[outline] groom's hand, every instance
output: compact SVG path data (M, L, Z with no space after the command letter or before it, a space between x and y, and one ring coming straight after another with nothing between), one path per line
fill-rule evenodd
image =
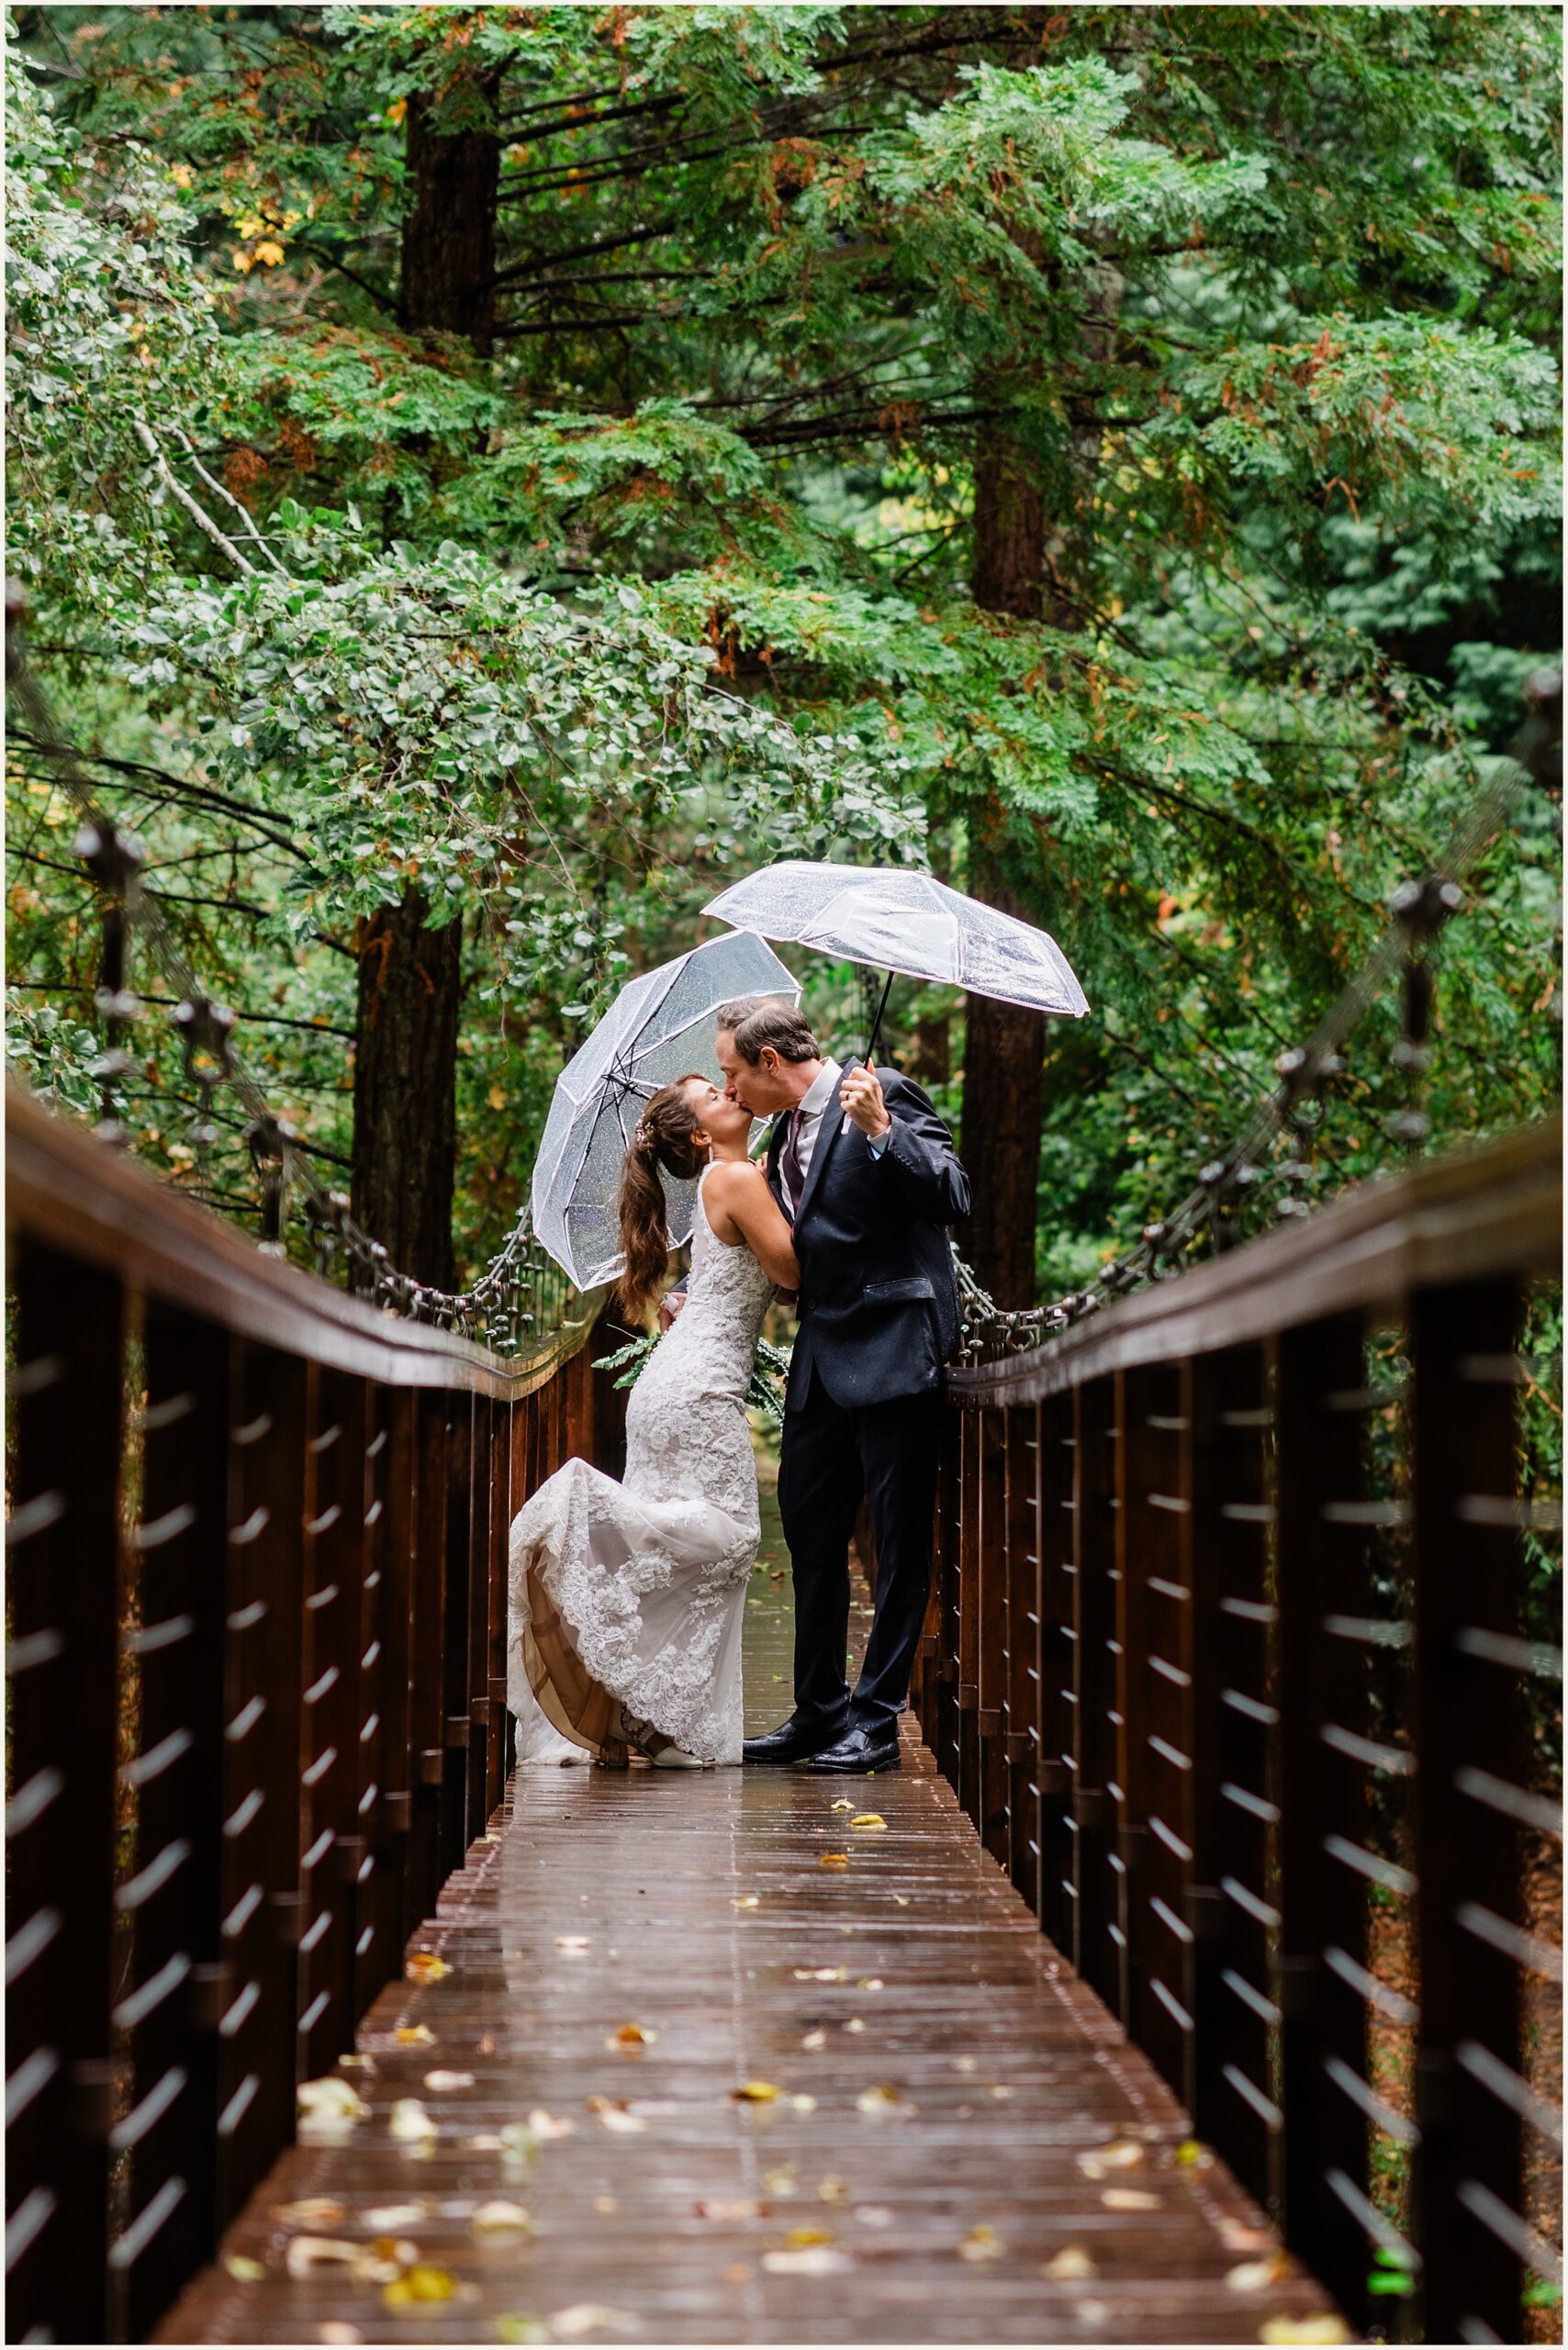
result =
M890 1130L891 1122L875 1070L862 1068L849 1071L841 1081L840 1097L845 1113L853 1124L870 1140L877 1140Z

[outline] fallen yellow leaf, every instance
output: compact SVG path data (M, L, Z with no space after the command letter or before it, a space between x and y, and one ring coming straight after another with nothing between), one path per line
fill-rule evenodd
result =
M832 1852L820 1855L819 1866L824 1869L833 1870L847 1869L850 1864L848 1854L840 1852Z
M1159 2196L1139 2190L1122 2188L1109 2188L1103 2191L1101 2199L1103 2207L1109 2210L1128 2211L1147 2211L1160 2208L1161 2199Z
M454 2093L475 2087L476 2076L472 2072L436 2070L425 2075L423 2085L427 2090L436 2094Z
M846 1812L853 1813L855 1808L853 1801L848 1798L841 1798L833 1802L831 1808L834 1813Z
M385 2286L382 2296L384 2304L390 2309L398 2310L419 2305L443 2302L452 2299L456 2289L456 2280L450 2271L422 2262L410 2267L404 2275Z
M802 2047L812 2052L823 2050L826 2044L826 2033L824 2030L816 2029L804 2035L801 2043Z
M751 1909L759 1907L759 1897L752 1895L731 1897L731 1905L738 1909Z
M619 2028L615 2034L606 2042L606 2046L635 2047L653 2044L660 2035L656 2030L644 2027L634 2021L629 2021Z
M1005 2244L994 2228L981 2223L972 2229L958 2246L958 2257L971 2264L982 2264L1002 2258L1005 2253Z
M430 2045L435 2043L435 2034L423 2023L418 2025L397 2027L394 2037L397 2042L407 2045Z
M735 2199L727 2200L700 2200L695 2206L697 2216L709 2221L733 2222L767 2216L767 2206L752 2199Z
M851 1830L865 1831L874 1831L885 1830L888 1825L883 1816L876 1812L867 1812L854 1816L850 1821Z
M267 2273L263 2264L250 2257L230 2254L224 2256L223 2265L226 2271L233 2280L245 2283L260 2282Z
M752 2080L733 2090L731 2096L733 2100L749 2103L765 2103L774 2101L781 2093L778 2086L760 2080Z
M832 2244L836 2240L832 2232L811 2226L801 2226L790 2231L786 2242L790 2247Z
M419 1985L437 1984L453 1971L448 1964L436 1953L420 1948L409 1953L405 1965L405 1975L408 1980Z

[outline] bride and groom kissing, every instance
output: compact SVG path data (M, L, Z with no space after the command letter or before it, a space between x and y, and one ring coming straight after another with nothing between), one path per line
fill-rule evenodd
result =
M959 1303L946 1227L969 1214L970 1189L948 1132L920 1087L898 1074L823 1058L806 1018L785 1000L751 997L720 1007L715 1046L722 1085L695 1072L662 1088L646 1102L624 1158L619 1203L624 1264L618 1297L630 1320L642 1321L659 1296L670 1254L661 1173L698 1183L689 1275L659 1315L665 1330L629 1398L625 1477L619 1483L577 1457L532 1494L510 1529L509 1698L519 1723L519 1758L624 1763L635 1751L659 1767L807 1764L817 1772L864 1773L898 1767L897 1715L904 1704L929 1587L943 1368L958 1344ZM760 1539L756 1471L744 1405L762 1319L776 1292L795 1294L799 1317L781 1439L778 1495L795 1593L794 1710L779 1728L742 1742L741 1636L746 1592ZM864 1498L875 1542L874 1621L854 1693L846 1684L849 1542ZM765 1164L749 1160L747 1140L756 1116L775 1119Z

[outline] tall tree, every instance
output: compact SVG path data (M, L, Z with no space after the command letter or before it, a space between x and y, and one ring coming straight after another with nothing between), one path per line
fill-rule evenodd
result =
M457 1142L457 1060L463 973L464 917L434 922L427 892L415 884L358 924L353 1184L353 1211L413 1279L447 1291L456 1284L452 1221ZM402 233L399 319L405 329L458 337L479 357L490 354L495 319L495 232L499 150L494 118L498 75L459 72L442 92L415 91L407 101L406 185L412 194Z
M1041 1090L1046 1045L1044 1014L976 995L966 1002L962 1145L969 1165L985 1169L985 1181L976 1185L965 1246L980 1284L1000 1300L1032 1303L1036 1282L1036 1228L1042 1121ZM973 597L980 610L1031 622L1041 617L1046 543L1045 500L1039 457L1009 429L1005 417L980 427L974 471ZM1006 843L1011 813L994 788L970 809L969 880L973 895L1009 912L1027 914L1011 884Z

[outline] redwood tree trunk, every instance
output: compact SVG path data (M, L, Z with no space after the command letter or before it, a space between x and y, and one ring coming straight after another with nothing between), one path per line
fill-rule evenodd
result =
M355 1214L400 1270L429 1285L450 1291L456 1281L451 1228L456 1140L455 1069L461 986L462 923L425 927L428 901L420 890L411 888L396 906L380 910L360 927L353 1173Z
M1035 1248L1046 1019L1036 1013L972 995L966 1002L962 1153L974 1179L974 1207L964 1236L966 1254L982 1285L1003 1307L1026 1307L1035 1301ZM1046 537L1044 504L1036 462L1000 424L982 426L975 469L973 593L980 607L1026 620L1040 615ZM1000 856L1005 813L994 796L975 810L970 827L969 883L971 894L1011 913L1025 911L1009 898Z
M462 991L462 922L425 928L428 901L420 890L409 889L397 907L384 910L360 927L352 1190L355 1214L402 1271L444 1291L456 1284L451 1219L455 1171L457 1035ZM410 95L406 123L409 210L404 224L399 316L405 328L435 330L466 338L480 356L491 352L495 319L494 265L499 141L494 131L494 84L475 79L446 92L440 131L431 127L431 101L420 93Z
M494 82L471 78L445 94L444 116L472 114L472 127L431 129L431 100L419 92L409 96L406 121L406 173L412 203L404 221L399 308L402 324L411 330L432 329L465 337L482 356L492 351L495 319L495 242L500 141L494 129Z

